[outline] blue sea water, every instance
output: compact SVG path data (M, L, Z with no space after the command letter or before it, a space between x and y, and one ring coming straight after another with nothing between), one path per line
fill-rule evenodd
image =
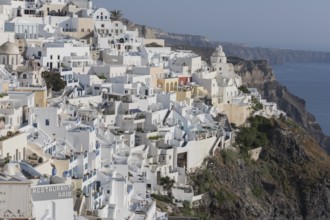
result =
M287 64L273 66L273 70L276 78L279 82L287 87L289 91L299 97L304 99L306 103L307 110L315 116L317 121L321 126L323 131L326 135L330 135L330 63L285 63Z

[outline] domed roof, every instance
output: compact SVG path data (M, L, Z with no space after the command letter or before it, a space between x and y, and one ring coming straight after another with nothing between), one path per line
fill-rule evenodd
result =
M8 41L7 42L1 45L0 48L0 54L18 55L20 53L19 50L19 49L16 44L12 43Z
M221 45L219 45L215 50L212 55L214 57L225 57L225 53L224 53Z

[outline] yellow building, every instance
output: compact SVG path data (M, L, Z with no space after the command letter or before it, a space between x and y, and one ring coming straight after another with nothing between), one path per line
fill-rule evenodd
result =
M156 88L158 85L158 79L164 78L164 71L163 67L149 67L149 69L148 70L151 77L151 80L152 86Z
M178 84L178 78L167 78L163 79L158 79L158 85L157 87L161 89L163 90L161 91L168 92L172 92L177 91L178 86L179 82Z
M78 19L77 17L77 29L76 29L73 31L66 31L65 27L63 30L63 34L72 37L70 38L78 39L83 42L87 44L91 44L93 35L92 35L94 28L94 19L91 17L86 17L88 18L83 17L79 17Z
M192 97L192 91L190 90L179 90L181 91L176 91L176 97L177 101L183 101L187 99L191 99Z
M19 88L15 88L14 91L27 92L33 92L34 94L35 102L35 106L38 107L46 107L47 105L47 88L45 87L17 87Z
M192 88L192 93L194 97L203 97L207 95L208 95L208 93L206 89L202 86L198 85L193 85Z
M207 91L203 86L197 85L196 84L194 85L183 87L179 87L177 91L176 92L177 101L182 101L196 97L203 97L208 95Z

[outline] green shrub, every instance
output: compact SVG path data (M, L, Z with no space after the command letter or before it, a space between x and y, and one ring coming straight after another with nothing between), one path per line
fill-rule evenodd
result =
M45 81L47 88L47 89L51 89L53 91L57 92L65 88L66 84L66 83L61 77L60 73L52 71L53 72L46 71L44 72L42 72L42 76Z
M247 87L242 85L242 87L241 85L238 89L243 93L246 94L250 94L251 93L247 88Z
M256 117L249 118L248 121L250 125L250 127L241 127L240 130L237 135L236 139L236 143L240 148L243 153L247 153L249 150L260 147L265 147L268 145L269 141L268 137L270 131L272 127L270 120L261 116L254 116Z
M151 136L147 139L152 140L157 140L163 137L159 135L155 135L157 136Z
M151 194L151 197L159 201L161 201L167 203L172 203L172 198L168 196L161 195L155 194Z
M252 193L256 198L260 198L263 194L264 192L262 187L258 186L254 186L251 191L252 191Z
M98 78L104 80L108 79L103 75L98 75Z
M193 210L192 210L190 202L185 200L185 201L182 202L183 208L181 209L182 213L186 216L190 216L193 215Z
M263 105L259 102L257 98L253 97L252 100L252 108L254 111L258 111L263 109Z
M0 98L2 98L8 95L7 93L1 93L0 96Z
M222 150L221 153L222 158L225 164L228 164L234 162L236 157L235 152L234 152L231 150Z
M226 202L231 202L235 200L236 198L236 196L224 188L219 189L216 193L215 196L215 198L216 198L219 205L221 205L225 203Z
M173 186L175 182L173 179L169 179L171 178L167 176L165 177L161 177L160 180L160 185L163 186L164 190L169 191Z
M210 170L206 169L204 169L195 176L191 177L193 181L195 186L196 186L198 193L199 194L201 194L210 191L212 184L216 181L215 177L211 172Z
M157 42L151 42L153 43L146 44L145 47L163 47L163 46L156 43Z

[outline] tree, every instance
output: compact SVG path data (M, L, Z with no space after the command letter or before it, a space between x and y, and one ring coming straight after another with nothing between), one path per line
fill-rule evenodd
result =
M263 105L259 102L257 98L253 97L252 98L252 108L254 111L258 111L263 109Z
M61 77L60 73L52 71L53 72L47 71L46 71L42 73L42 76L45 81L47 88L52 90L56 92L61 90L65 88L66 84L66 83Z
M250 123L250 127L241 127L239 132L237 134L236 138L236 142L242 151L243 153L247 154L248 151L255 148L260 147L264 147L268 146L269 140L270 132L272 128L272 124L270 120L261 116L254 116L256 117L249 118L248 121Z
M120 20L123 16L123 13L119 10L113 10L111 11L110 12L110 18L112 21L116 21Z
M175 182L173 179L169 179L171 178L167 176L165 177L161 177L160 180L160 185L163 186L164 190L169 191L173 186Z
M241 85L238 89L245 94L250 94L251 93L247 88L247 87L242 85L242 87Z
M153 43L146 44L145 47L161 47L163 46L158 44L155 42L151 42Z

